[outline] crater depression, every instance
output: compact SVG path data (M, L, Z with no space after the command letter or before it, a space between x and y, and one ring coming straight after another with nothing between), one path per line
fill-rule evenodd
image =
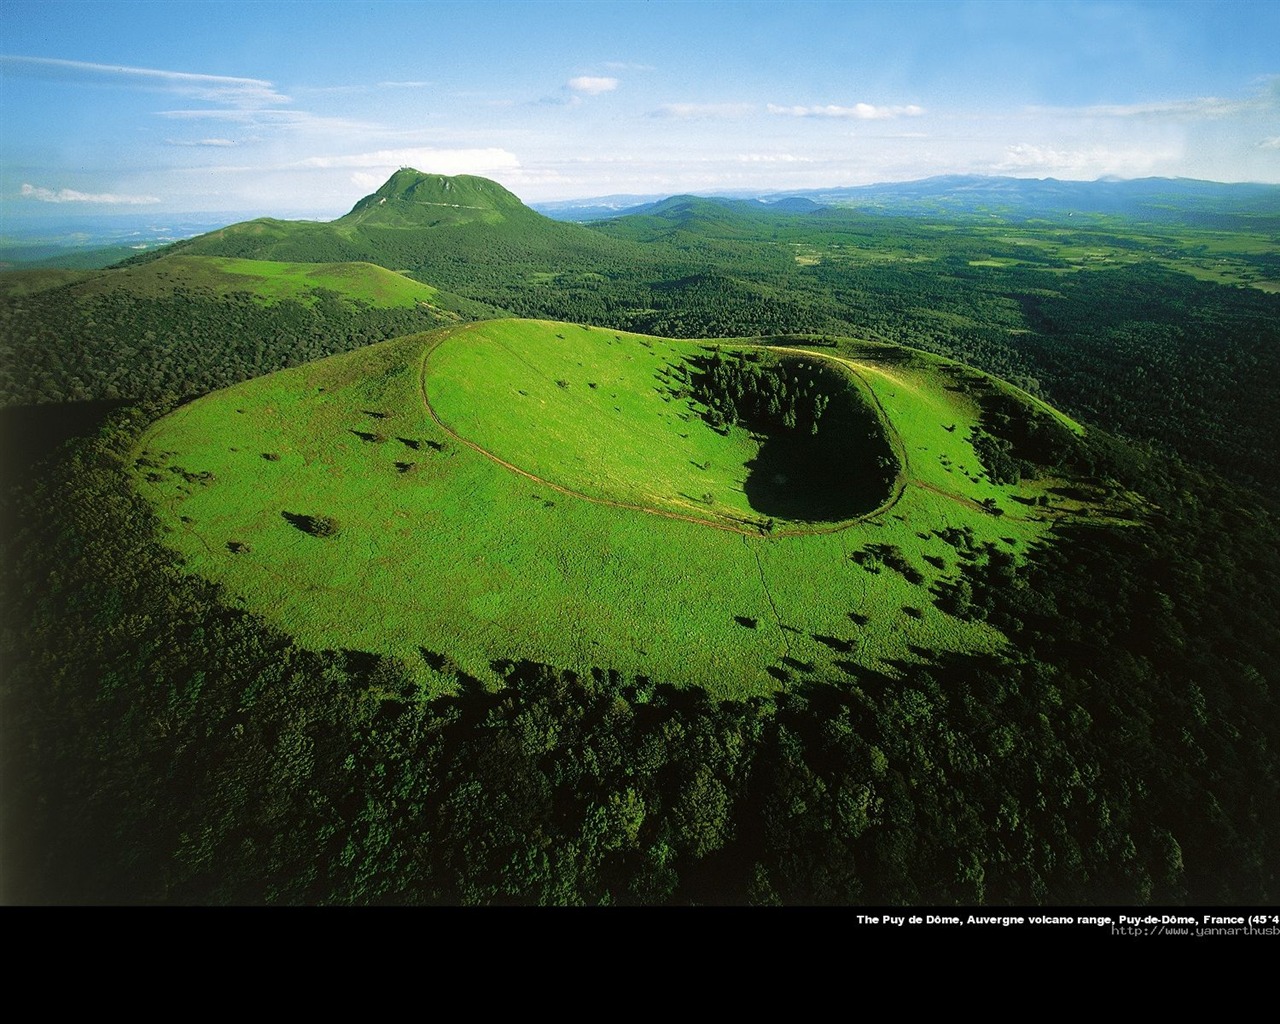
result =
M423 375L423 400L434 421L452 436L504 466L573 495L644 511L679 515L731 528L786 531L841 522L871 513L890 500L899 468L871 393L849 368L813 355L782 354L749 342L702 345L566 325L520 323L446 336L426 354Z
M816 352L803 339L671 340L565 323L498 319L405 337L245 382L182 406L153 425L134 452L134 486L148 499L188 569L220 584L229 599L317 649L351 649L397 657L431 694L477 681L498 686L502 665L524 658L582 672L613 671L703 687L720 696L766 693L814 677L899 672L899 666L962 651L1000 651L1005 637L958 598L972 565L1017 561L1058 522L1085 514L1100 522L1098 503L1051 474L986 469L993 441L983 434L983 403L998 393L1014 418L1032 417L1041 436L1069 436L1080 428L989 376L917 351L842 338Z

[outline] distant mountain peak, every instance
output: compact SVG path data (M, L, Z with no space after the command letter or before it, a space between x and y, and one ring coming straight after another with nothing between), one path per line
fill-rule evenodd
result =
M374 193L361 199L341 221L380 224L386 226L417 226L427 223L460 223L474 221L491 222L513 216L536 216L518 197L496 182L486 178L470 175L452 176L422 172L413 168L403 167L396 171Z

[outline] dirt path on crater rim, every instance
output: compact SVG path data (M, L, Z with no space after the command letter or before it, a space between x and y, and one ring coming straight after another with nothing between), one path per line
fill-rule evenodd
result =
M450 340L451 336L432 340L423 348L419 369L419 395L424 408L437 427L449 437L505 469L561 494L603 506L628 511L634 511L749 537L793 537L836 533L884 515L896 506L909 483L920 483L909 479L909 460L904 442L866 378L852 360L791 347L747 344L740 347L751 347L827 360L842 367L860 380L875 403L879 418L900 462L900 468L894 479L890 496L877 508L861 516L824 526L800 527L766 532L762 525L749 528L648 506L589 495L554 482L511 463L455 431L444 422L430 402L427 390L427 365L432 351L444 342ZM921 485L930 491L987 512L983 507L959 495L951 494L932 486Z

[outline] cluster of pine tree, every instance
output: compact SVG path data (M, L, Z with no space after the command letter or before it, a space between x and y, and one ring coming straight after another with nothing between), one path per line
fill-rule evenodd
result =
M762 433L772 433L783 430L818 435L820 421L832 398L822 390L830 370L797 360L767 360L759 352L738 352L725 359L718 347L703 363L694 379L694 397L707 406L707 420L713 428L721 429L729 425L740 425Z

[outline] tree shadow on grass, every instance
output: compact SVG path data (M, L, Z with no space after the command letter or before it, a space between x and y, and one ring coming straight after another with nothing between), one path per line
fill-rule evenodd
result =
M420 646L418 651L426 664L438 674L456 679L460 696L475 696L488 693L488 689L480 679L464 671L450 655L432 651Z
M330 517L324 516L318 516L282 511L282 517L297 529L312 536L323 538L335 536L339 531L337 521Z
M855 645L853 641L842 639L831 635L815 634L811 634L812 638L816 641L833 650L842 653L848 653L852 651Z

